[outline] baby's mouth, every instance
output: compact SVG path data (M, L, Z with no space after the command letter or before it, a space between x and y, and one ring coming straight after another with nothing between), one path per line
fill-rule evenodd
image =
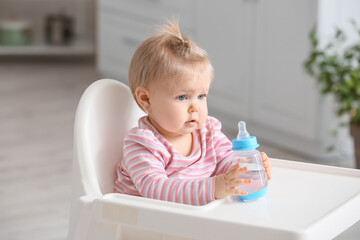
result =
M185 123L189 124L193 124L198 122L194 119L190 120Z

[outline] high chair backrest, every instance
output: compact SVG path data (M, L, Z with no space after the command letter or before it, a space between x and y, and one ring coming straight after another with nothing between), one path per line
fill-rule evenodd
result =
M134 100L130 91L129 87L118 81L109 79L103 79L95 82L88 87L81 98L80 102L77 109L74 130L74 150L73 199L84 195L99 196L113 191L114 182L116 178L116 165L122 159L123 149L123 139L129 129L136 126L139 118L144 115Z

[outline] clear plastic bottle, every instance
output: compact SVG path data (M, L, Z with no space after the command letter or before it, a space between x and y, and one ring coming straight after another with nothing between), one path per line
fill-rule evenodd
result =
M256 149L259 145L255 136L250 136L246 129L246 125L244 121L241 121L238 123L239 131L236 139L232 139L233 149L235 152L234 156L243 167L247 166L248 171L240 175L239 179L252 179L252 183L239 186L238 189L242 191L245 191L249 194L245 196L239 196L240 199L245 201L250 200L257 199L265 195L268 189L268 182L260 152Z

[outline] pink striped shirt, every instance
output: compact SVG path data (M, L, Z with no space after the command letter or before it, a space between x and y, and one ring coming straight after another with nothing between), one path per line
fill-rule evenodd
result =
M208 117L204 126L200 129L192 133L193 139L193 145L191 154L186 157L182 155L163 137L158 132L150 123L146 117L139 118L139 126L130 130L124 140L124 157L117 167L117 179L115 183L115 192L187 204L196 205L204 205L214 200L215 182L215 176L225 172L233 163L229 160L233 153L231 150L232 144L228 139L221 131L221 123L216 119L212 117Z

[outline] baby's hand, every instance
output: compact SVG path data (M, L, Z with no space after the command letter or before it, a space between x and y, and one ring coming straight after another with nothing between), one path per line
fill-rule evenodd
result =
M271 177L271 171L272 167L269 159L266 153L265 152L261 152L261 155L264 167L265 167L265 171L267 175L267 177L270 181Z
M248 171L247 167L241 168L240 167L240 163L238 163L234 165L224 174L223 174L216 176L215 183L215 199L221 199L231 195L237 195L246 196L248 193L237 189L235 188L241 185L248 184L252 182L252 179L238 179L239 176L244 173Z

